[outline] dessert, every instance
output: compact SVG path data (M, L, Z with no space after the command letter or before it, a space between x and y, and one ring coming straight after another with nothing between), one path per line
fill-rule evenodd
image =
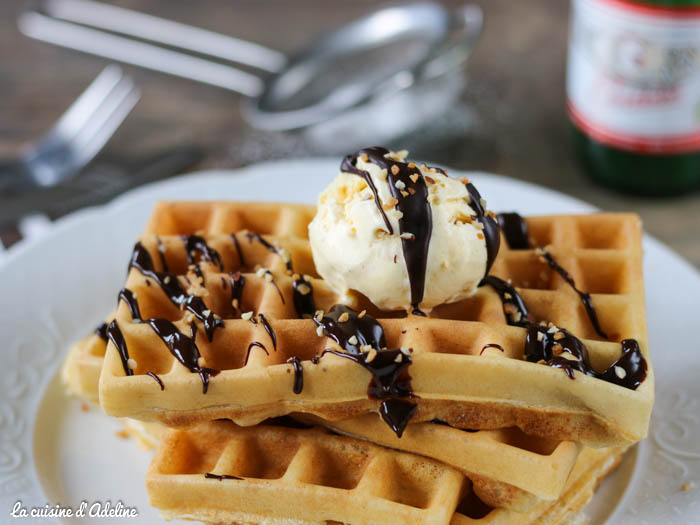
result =
M492 264L498 252L500 238L494 216L484 216L485 202L472 184L448 176L444 170L408 161L405 152L394 153L381 148L367 148L345 159L341 166L341 172L319 197L318 211L309 226L309 239L317 271L326 282L343 297L352 292L362 293L381 310L404 309L428 312L442 303L452 303L472 295Z
M631 213L523 218L514 213L492 214L473 184L381 148L367 148L343 159L340 174L314 206L263 203L179 202L159 203L130 257L127 282L117 295L117 308L101 327L71 350L63 370L69 388L114 416L127 417L126 430L147 447L159 447L146 480L151 500L167 516L217 523L314 523L332 520L354 523L567 523L590 498L597 483L617 464L625 448L646 436L655 391L644 315L640 219Z
M544 502L526 512L489 508L472 493L470 481L458 471L435 461L312 429L294 429L264 425L248 428L237 427L229 422L209 422L187 431L174 430L166 437L157 451L145 479L151 503L167 518L187 518L209 523L245 523L270 524L277 523L314 524L327 522L389 524L403 523L464 525L474 523L494 525L564 524L577 515L601 480L619 463L624 448L585 449L578 460L560 499L555 502Z
M557 216L528 220L538 245L547 236L548 252L593 293L593 299L602 326L614 340L603 340L593 327L579 296L534 250L511 250L503 245L486 283L505 283L500 287L486 284L464 301L438 306L425 316L386 313L361 296L350 306L337 305L341 298L316 274L305 229L316 211L311 206L244 203L162 203L155 211L146 233L135 247L125 290L137 294L138 313L124 293L114 319L124 344L108 344L100 382L100 403L108 414L182 426L224 417L246 426L293 412L307 412L332 421L378 411L399 434L406 423L439 419L459 428L490 429L517 426L526 432L598 446L627 445L645 437L653 399L653 375L648 359L641 275L641 247L638 217L630 215ZM616 232L618 247L590 248L599 232ZM646 377L638 386L632 381L643 369L624 368L628 353L646 364ZM550 355L555 344L580 353L578 359ZM615 367L627 376L625 386L620 386ZM195 236L200 250L185 251ZM588 375L593 369L609 375L602 379ZM640 347L622 345L624 339L635 339ZM385 359L393 364L378 375ZM366 361L375 350L380 360ZM165 383L164 391L150 373ZM128 358L139 366L128 368ZM370 333L365 341L363 325Z

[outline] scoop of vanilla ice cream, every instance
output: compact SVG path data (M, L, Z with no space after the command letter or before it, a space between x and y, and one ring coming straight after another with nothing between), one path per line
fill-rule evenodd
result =
M400 235L399 222L401 216L388 185L387 170L360 156L355 165L358 169L368 172L394 232L389 234L383 218L379 211L372 191L362 176L341 172L319 197L317 212L309 227L309 236L314 260L317 270L330 286L349 300L353 290L362 293L382 310L411 309L411 288ZM439 304L458 301L472 294L485 274L487 259L486 243L480 225L471 219L475 213L469 203L470 197L464 182L424 166L418 166L425 179L432 216L432 233L428 247L424 294L419 306L421 310L429 311ZM391 153L386 158L404 161L405 153Z

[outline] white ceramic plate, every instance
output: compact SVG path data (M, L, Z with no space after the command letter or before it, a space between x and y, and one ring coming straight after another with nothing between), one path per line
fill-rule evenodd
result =
M114 434L121 426L95 409L83 413L79 401L66 397L55 374L70 344L85 335L114 307L115 291L121 288L132 244L142 229L156 199L219 199L311 202L338 170L337 158L266 163L237 171L200 173L152 185L125 195L107 206L81 211L58 222L50 234L12 248L0 265L0 523L13 522L9 516L17 500L28 509L57 503L77 508L81 501L121 503L138 509L139 517L123 520L128 523L158 523L157 513L148 505L143 478L150 456ZM621 469L603 485L587 510L595 525L700 524L700 343L697 334L700 308L700 276L695 269L656 240L645 237L645 269L648 321L657 382L657 398L649 438L627 456ZM569 213L589 212L595 208L570 197L505 177L485 174L469 174L494 210L516 210L524 214ZM17 523L94 523L96 519L52 520L27 518ZM695 488L683 492L681 485L695 481Z

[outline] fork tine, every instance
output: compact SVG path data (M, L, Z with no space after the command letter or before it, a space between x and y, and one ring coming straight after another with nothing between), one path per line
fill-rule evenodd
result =
M71 143L74 147L73 154L73 161L79 169L88 163L102 148L128 115L140 98L140 90L129 81L129 85L122 90L118 97L114 97L114 103L105 105L103 110L96 114L93 122L84 128L83 132L76 136L76 140Z
M68 139L72 139L92 118L94 113L98 109L124 76L120 67L113 65L107 65L102 71L64 113L55 124L33 148L33 152L37 156L61 146Z

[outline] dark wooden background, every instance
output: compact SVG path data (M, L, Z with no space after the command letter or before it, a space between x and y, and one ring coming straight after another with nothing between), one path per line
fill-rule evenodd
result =
M621 195L596 185L587 179L571 149L564 106L564 82L568 12L568 2L561 0L530 0L521 3L508 0L482 0L486 16L486 29L470 64L470 85L462 100L462 114L469 116L470 123L448 135L416 144L410 139L415 155L459 168L490 171L545 185L580 198L607 210L630 210L640 213L647 229L696 264L700 266L700 193L672 199L655 200ZM143 91L142 100L99 157L102 162L121 163L183 141L194 141L204 146L207 154L201 168L232 168L260 160L294 154L324 154L300 146L294 133L268 134L251 130L240 118L237 95L219 89L128 67ZM14 155L23 143L44 132L104 66L104 60L33 41L17 33L15 16L27 3L16 0L0 1L0 156ZM372 8L376 2L352 1L297 0L293 2L248 0L117 0L121 5L266 44L283 51L292 51L323 30L339 24Z

